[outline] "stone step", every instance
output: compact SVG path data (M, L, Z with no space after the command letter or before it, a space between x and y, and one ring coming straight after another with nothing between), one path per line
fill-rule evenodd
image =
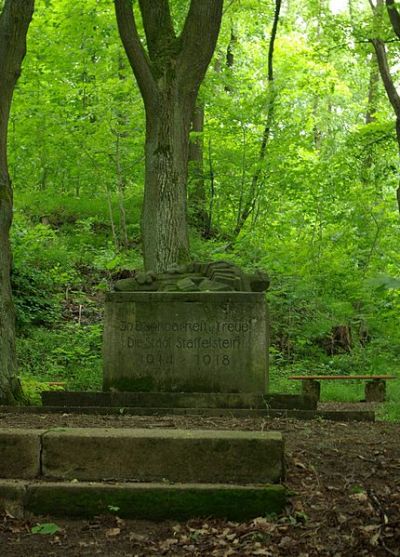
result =
M0 414L35 414L40 415L53 414L82 414L87 415L118 416L187 416L220 417L253 418L262 417L270 419L299 419L304 420L321 419L344 422L354 421L371 422L375 421L375 412L371 410L323 410L271 409L267 410L261 409L195 408L163 408L88 406L31 406L27 407L9 406L0 406Z
M113 513L121 517L158 521L163 520L185 520L196 517L205 517L224 518L230 520L246 520L268 514L282 512L285 506L287 494L283 485L249 485L245 486L222 484L180 484L168 485L163 483L153 484L120 483L113 484L80 482L76 483L66 482L20 481L0 480L0 510L21 518L26 514L77 517L92 517L97 515Z
M173 408L222 409L226 408L235 409L284 409L315 410L318 404L313 397L298 395L274 393L262 395L251 393L179 393L157 392L92 392L54 391L45 391L41 393L43 405L48 406L82 406L90 406L131 407L142 408Z
M49 432L43 436L42 447L42 472L45 477L51 478L87 480L93 481L107 479L118 480L188 482L213 483L260 483L277 482L283 477L283 441L280 433L266 432L152 429L74 429L63 431Z
M281 433L273 432L158 429L55 428L54 430L38 430L0 429L0 478L34 478L91 481L118 481L200 483L226 483L247 484L276 483L284 478L284 445Z

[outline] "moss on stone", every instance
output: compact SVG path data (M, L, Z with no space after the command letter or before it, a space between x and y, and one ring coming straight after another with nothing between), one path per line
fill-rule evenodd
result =
M281 513L285 505L287 494L285 488L280 485L242 488L237 486L209 486L199 485L173 486L155 485L118 487L98 485L79 485L54 484L28 487L26 510L36 514L47 514L67 516L83 516L87 517L116 511L119 516L158 521L169 519L184 520L195 517L204 517L208 516L224 518L232 520L244 520L273 513Z

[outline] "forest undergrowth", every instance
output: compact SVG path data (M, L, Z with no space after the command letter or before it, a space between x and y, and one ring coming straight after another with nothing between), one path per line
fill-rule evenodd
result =
M131 243L123 248L115 245L110 220L114 221L114 233L118 234L118 203L115 198L109 206L102 198L82 198L30 195L20 195L17 201L13 233L14 264L13 281L17 314L19 367L26 396L32 404L40 404L40 391L48 388L48 382L62 382L71 390L101 390L102 372L101 344L104 295L115 280L142 267L138 226L140 202L133 197L126 204ZM315 288L319 276L304 268L291 268L286 274L271 273L271 288L267 295L271 315L270 385L271 391L294 393L301 387L288 379L289 374L313 372L328 374L398 373L396 362L399 348L396 342L394 317L389 309L394 297L389 290L370 286L370 297L375 296L375 306L369 301L369 316L361 315L346 298L332 301L329 289L315 297ZM205 240L192 233L192 257L200 260L227 259L249 269L259 266L270 272L270 263L277 267L266 247L266 254L247 252L239 242L235 249L229 249L221 239ZM360 401L363 397L363 382L327 382L322 389L322 401ZM388 400L379 412L380 418L394 420L400 419L400 386L396 380L388 383ZM332 284L341 278L331 275ZM359 333L362 318L363 337ZM386 314L380 313L386 303ZM349 300L355 293L349 290Z
M335 7L333 2L286 2L268 2L262 5L254 0L228 1L214 55L201 86L189 141L191 151L187 184L187 210L190 227L190 253L194 260L226 259L248 270L258 267L268 272L272 283L267 295L271 319L270 381L273 391L294 392L301 387L287 377L292 373L317 372L327 374L392 374L399 376L400 346L399 157L394 108L400 106L398 95L391 99L383 83L399 83L398 28L392 26L394 3L354 2ZM104 295L115 280L143 266L140 217L146 180L144 147L146 124L142 98L125 55L111 2L59 0L37 4L29 31L27 53L15 93L8 129L9 171L14 188L13 261L12 285L16 304L19 366L28 398L36 403L46 382L62 381L68 389L99 389L101 385L101 347ZM325 400L360 400L364 385L347 381L323 384L322 395ZM390 381L382 417L400 419L400 381ZM186 14L187 2L170 1L174 28L180 29Z

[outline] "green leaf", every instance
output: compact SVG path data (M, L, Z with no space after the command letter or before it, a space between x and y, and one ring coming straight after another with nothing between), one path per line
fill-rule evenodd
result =
M60 531L61 531L61 529L57 524L53 523L40 523L33 527L32 526L31 533L35 534L48 535L52 535Z

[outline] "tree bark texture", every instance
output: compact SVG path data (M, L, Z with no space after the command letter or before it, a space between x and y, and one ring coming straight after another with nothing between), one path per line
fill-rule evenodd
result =
M142 215L142 226L144 261L146 270L163 271L172 264L183 262L189 258L189 245L187 223L187 186L190 126L198 92L215 48L221 23L223 0L192 0L181 34L177 36L174 29L168 0L138 0L146 37L147 50L145 49L138 34L132 0L115 0L116 15L120 36L143 98L146 114L145 171L145 188Z
M386 6L393 30L397 36L398 37L400 38L400 14L396 5L396 1L394 0L386 0Z
M33 12L34 0L6 0L0 15L0 404L10 404L16 402L21 396L21 389L17 374L15 343L15 315L12 297L10 277L12 256L11 252L9 234L12 221L13 199L12 187L8 171L7 156L7 129L13 93L17 80L20 74L21 66L26 50L26 36Z

